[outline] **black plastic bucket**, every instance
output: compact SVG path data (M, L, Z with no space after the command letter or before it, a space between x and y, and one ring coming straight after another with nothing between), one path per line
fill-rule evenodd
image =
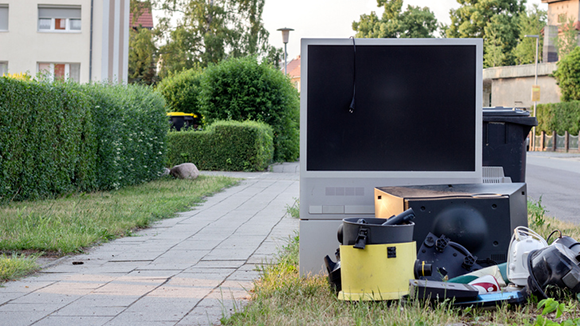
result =
M380 244L401 243L412 242L413 240L414 223L410 221L405 224L395 225L381 225L387 220L380 218L348 218L343 219L342 230L342 245L356 245L361 239L361 237L366 236L365 240L365 244Z

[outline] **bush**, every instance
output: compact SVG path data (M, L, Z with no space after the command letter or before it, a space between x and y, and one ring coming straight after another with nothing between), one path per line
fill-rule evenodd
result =
M18 200L48 197L76 190L94 190L95 180L96 145L89 98L66 84L54 84L23 81L0 77L0 197L4 200Z
M192 68L194 69L184 70L175 74L171 73L158 84L157 89L163 96L165 98L167 106L167 112L176 112L193 113L199 116L199 101L200 83L202 74L202 70L198 68Z
M170 132L167 139L169 167L186 162L192 162L201 170L255 171L261 171L267 168L273 157L273 130L268 124L249 121L244 122L224 121L218 121L211 125L204 131L192 131Z
M137 184L157 178L164 167L165 157L165 140L169 124L164 108L165 102L162 96L147 86L132 85L88 84L80 87L83 91L91 97L92 101L97 143L97 182L99 189L117 189L123 186Z
M297 159L299 154L299 98L297 90L293 87L288 77L278 70L265 63L259 64L254 56L236 59L230 59L217 65L208 66L202 78L200 98L200 111L207 123L211 123L218 120L232 120L241 121L252 120L264 122L272 126L274 134L274 160L279 161L293 161Z
M580 100L580 47L576 46L573 51L572 51L557 63L558 68L554 73L557 83L560 87L561 91L561 101L566 102Z
M165 139L169 125L164 110L164 101L161 95L144 86L107 85L103 84L81 85L75 83L24 81L0 77L0 200L19 200L52 197L75 191L88 191L98 189L110 189L151 180L157 177L163 168L165 159Z
M555 130L558 134L562 135L566 130L572 135L578 135L580 128L580 101L573 101L571 102L566 102L543 104L539 104L537 108L537 117L538 121L537 132L545 131L546 133L550 133Z

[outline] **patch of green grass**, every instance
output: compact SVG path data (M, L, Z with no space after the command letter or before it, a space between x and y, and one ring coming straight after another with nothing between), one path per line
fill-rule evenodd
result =
M305 277L299 276L298 265L298 251L299 247L298 236L294 235L283 249L276 257L273 264L264 266L261 277L254 282L250 303L232 315L222 318L221 323L228 326L249 325L413 325L445 325L450 324L473 325L536 325L537 319L542 313L541 307L537 307L537 300L529 299L526 304L517 306L502 304L495 309L461 308L452 307L449 301L429 305L421 300L381 302L347 302L338 300L336 294L329 286L326 275L316 275ZM564 234L580 240L580 227L544 216L545 210L540 203L532 202L529 217L529 226L546 238L553 229L560 229ZM559 322L574 317L574 312L579 310L578 300L571 294L562 298L567 309L564 315L558 316L554 313L542 315L542 319ZM540 212L542 216L533 216L534 212ZM545 223L534 223L542 219Z
M238 311L231 316L222 318L222 325L319 325L323 326L334 325L442 325L461 321L461 312L457 309L451 309L448 302L438 305L432 306L416 301L405 304L401 302L348 302L340 301L328 284L326 276L320 275L300 278L298 268L298 236L294 235L276 258L277 263L265 266L260 279L256 281L252 294L252 302L242 311Z
M295 200L293 204L291 205L286 205L287 213L291 216L295 218L299 218L299 206L300 202L298 198L292 198Z
M37 270L39 266L36 262L38 255L33 255L29 256L21 255L14 253L10 256L4 254L0 255L0 283L19 278L27 275Z
M62 254L82 252L83 248L119 237L129 235L133 230L150 226L156 220L173 217L176 212L187 210L203 201L203 198L237 183L237 179L220 176L202 176L194 180L181 180L170 178L164 178L141 185L123 188L117 191L74 194L62 198L38 201L11 202L0 207L0 252L9 252L26 250Z

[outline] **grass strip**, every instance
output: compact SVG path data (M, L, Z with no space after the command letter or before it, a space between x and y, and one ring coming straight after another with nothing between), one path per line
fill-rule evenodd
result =
M136 229L148 227L156 220L173 217L176 212L188 210L193 206L203 201L203 198L237 183L237 179L220 176L202 176L194 180L179 180L171 178L164 178L141 185L127 187L116 191L73 194L62 198L38 201L12 202L0 207L0 252L34 251L60 255L82 252L83 248L119 237L130 235Z
M15 253L11 255L4 254L0 255L0 283L19 278L24 276L40 268L36 261L39 255L32 255L28 256Z
M516 306L503 304L492 310L475 308L457 308L452 306L450 301L432 304L417 300L406 303L401 301L361 302L350 302L340 301L328 284L326 275L319 275L300 277L298 267L298 256L299 246L298 235L294 235L274 259L274 264L264 265L260 278L254 282L250 303L230 316L222 318L221 323L228 326L249 325L414 325L418 326L429 325L536 325L536 319L543 310L537 308L537 300L529 299L527 304ZM530 227L545 238L555 229L559 229L565 234L580 240L580 227L545 216L545 211L540 202L531 201L528 206ZM579 309L578 300L568 292L560 300L566 308L564 314L557 318L553 312L545 316L547 320L559 323L573 317ZM295 205L287 207L290 214Z

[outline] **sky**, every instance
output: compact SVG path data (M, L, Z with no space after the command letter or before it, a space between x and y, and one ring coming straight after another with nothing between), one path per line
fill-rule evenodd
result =
M263 15L264 26L270 33L269 43L277 47L283 47L281 32L276 30L284 27L293 28L287 45L288 61L300 55L300 38L347 38L354 35L351 22L360 20L360 15L376 11L379 17L382 13L377 6L377 0L266 0ZM423 7L427 5L434 14L439 22L450 24L449 10L460 7L456 0L404 0L403 9L410 5ZM547 4L542 4L540 0L527 0L528 6L539 4L541 9L547 10Z

